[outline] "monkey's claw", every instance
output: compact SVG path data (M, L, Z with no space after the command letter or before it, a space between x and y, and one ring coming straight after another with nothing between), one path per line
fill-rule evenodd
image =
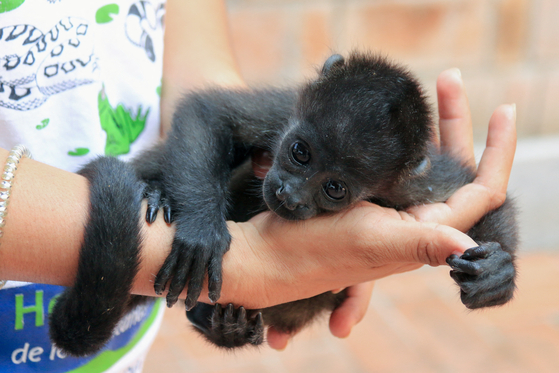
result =
M168 200L161 186L154 182L146 183L143 194L145 199L147 199L147 203L148 205L146 213L146 222L152 224L156 219L160 208L164 208L164 218L166 223L170 224L172 220L171 208Z
M497 242L483 243L478 247L466 250L462 256L452 255L447 258L447 262L452 268L450 275L460 287L461 293L461 299L465 306L471 309L501 305L507 302L512 298L515 288L515 283L514 283L516 272L513 262L513 258L511 254L503 250Z
M262 313L258 311L248 311L241 307L235 309L231 303L224 308L218 304L214 306L202 303L198 303L191 311L187 311L187 317L200 332L211 342L220 347L229 348L240 347L248 344L255 345L260 345L264 339L264 330Z

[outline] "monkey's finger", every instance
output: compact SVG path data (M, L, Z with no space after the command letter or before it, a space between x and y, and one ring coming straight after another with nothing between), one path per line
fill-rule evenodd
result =
M156 294L161 295L165 289L168 282L172 274L175 270L177 262L179 258L179 252L173 248L169 254L166 258L157 275L154 284L154 289Z
M205 266L206 261L199 257L200 256L195 256L192 263L190 267L190 278L188 284L187 296L185 300L185 305L187 310L189 310L195 306L201 293L204 279L205 271L206 273Z
M168 281L170 281L169 289L166 298L168 308L171 307L178 301L179 296L189 280L190 269L192 265L193 250L188 250L187 248L181 247L182 248L175 250L181 253L180 254L172 274L172 278ZM187 311L191 309L193 306L189 308L187 306Z
M217 302L220 297L221 292L222 280L222 254L214 254L212 257L208 266L208 295L209 299L213 302Z
M148 202L148 208L146 214L146 221L151 225L156 219L160 206L161 192L158 190L152 190L146 194Z
M471 166L475 168L475 159L473 149L473 137L471 117L468 99L461 76L460 70L454 68L443 71L439 76L437 80L437 89L439 120L440 142L441 151L448 152L456 156Z
M374 285L374 281L372 281L352 286L347 289L347 297L342 304L333 311L330 317L329 326L331 333L338 338L346 338L350 333L353 327L363 319L367 310L371 298Z
M462 259L456 255L452 255L447 258L447 262L452 269L456 271L465 273L471 275L479 275L483 269L479 263L466 260Z
M172 217L171 207L170 207L167 202L163 207L164 207L164 220L167 224L171 224L173 220Z
M264 324L262 312L258 312L255 319L254 320L254 325L252 334L250 338L250 343L253 345L257 346L263 343L264 329Z

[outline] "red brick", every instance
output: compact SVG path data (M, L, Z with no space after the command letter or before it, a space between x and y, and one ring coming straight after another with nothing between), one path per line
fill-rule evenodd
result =
M545 90L542 88L546 85L542 80L542 76L533 72L513 72L505 80L506 86L504 103L516 103L517 107L517 132L519 136L533 136L540 133L543 107L545 99Z
M320 66L332 52L333 42L331 36L332 24L331 19L332 15L330 6L325 5L320 6L306 7L302 10L301 21L301 33L300 37L301 47L301 62L300 71L302 76L314 76L317 66Z
M506 0L498 3L498 28L496 38L496 44L497 62L500 64L508 64L517 63L523 59L526 53L529 17L530 13L528 8L530 4L527 0Z
M534 33L535 53L540 62L546 63L559 60L559 22L557 21L559 18L559 2L555 0L542 0L537 2L534 8L535 12Z
M476 74L472 71L461 71L468 96L472 115L472 120L474 131L474 140L485 143L488 125L491 116L493 112L499 104L505 103L505 82L495 74L490 72L484 72Z
M448 51L451 65L461 68L468 66L479 66L492 57L487 54L494 53L490 47L492 42L491 33L492 29L487 14L491 12L491 4L484 0L467 1L457 2L453 8L449 23L450 43Z
M234 50L239 61L242 74L248 82L271 82L279 79L289 63L286 52L289 30L288 14L282 7L274 10L264 9L241 9L230 13L230 20Z
M449 45L447 36L447 17L450 11L450 5L441 2L431 3L413 3L401 4L384 3L379 5L368 3L353 3L348 6L346 24L348 32L347 41L348 47L366 48L380 51L396 58L406 60L416 60L424 64L435 62L440 63L441 58L445 58Z
M541 121L540 133L542 134L559 133L559 68L556 71L546 74L545 95L543 105L543 111Z

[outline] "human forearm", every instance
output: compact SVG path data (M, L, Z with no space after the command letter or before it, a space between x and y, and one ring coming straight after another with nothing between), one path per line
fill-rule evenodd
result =
M232 248L224 257L223 268L224 279L221 302L232 302L250 307L261 307L311 296L318 293L386 275L396 269L389 266L378 270L378 275L370 273L371 263L356 254L361 250L360 244L345 242L354 218L346 216L343 225L333 216L319 218L309 222L293 223L282 221L268 214L260 216L244 224L228 223L233 237ZM88 184L84 177L28 159L22 159L15 177L0 252L0 279L27 281L63 285L71 285L75 277L84 228L87 222L89 197ZM144 240L142 251L142 263L133 288L135 294L154 295L153 280L170 249L174 230L159 219L149 227L142 220ZM8 152L0 148L0 162L4 163ZM343 262L339 260L339 250L348 251ZM332 277L332 270L338 266L338 274ZM203 293L201 300L207 300L207 294ZM332 228L340 234L331 235ZM410 263L402 263L405 268Z
M4 232L4 236L0 240L0 279L36 282L60 285L72 285L76 274L79 252L88 215L89 193L87 180L82 176L49 166L39 162L24 158L20 162L13 185ZM265 299L261 301L255 295L260 291L267 293L264 288L280 278L281 267L273 264L274 257L268 252L253 251L251 245L245 242L244 231L255 231L249 223L244 229L234 223L229 223L234 237L234 248L224 257L224 270L223 301L249 304L255 307L260 307L274 301ZM161 218L149 226L142 220L144 241L142 251L142 263L134 285L133 291L138 294L155 295L153 288L153 280L170 249L174 231L173 227L167 226ZM0 149L0 164L4 165L8 154L8 150ZM201 299L208 301L206 292ZM261 278L260 282L254 278Z
M230 86L243 86L244 82L239 72L230 41L226 10L223 0L192 0L180 1L168 1L166 7L165 46L163 64L163 78L161 104L161 112L162 128L166 131L170 126L172 115L178 99L185 93L185 89L192 89L204 87L209 85Z
M0 278L5 279L68 285L73 281L77 265L78 253L87 217L88 188L86 180L79 176L23 157L16 172L8 207L8 213L0 248ZM0 148L0 162L3 166L9 152Z

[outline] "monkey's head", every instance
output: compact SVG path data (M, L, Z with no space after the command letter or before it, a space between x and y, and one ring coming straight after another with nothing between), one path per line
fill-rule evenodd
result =
M428 106L417 81L404 69L388 62L380 57L362 54L352 54L347 61L341 55L334 55L326 61L318 79L306 84L300 92L295 111L285 132L281 137L275 149L274 162L264 181L264 198L269 208L283 218L294 220L307 219L323 212L341 210L360 200L371 198L382 199L394 184L425 167L427 150L433 130Z

